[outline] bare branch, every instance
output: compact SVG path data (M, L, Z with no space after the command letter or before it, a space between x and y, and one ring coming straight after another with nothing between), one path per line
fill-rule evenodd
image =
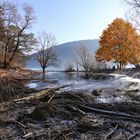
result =
M126 17L128 20L129 21L133 24L138 31L139 33L140 31L140 0L124 0L125 4L128 6L128 10L126 14Z
M46 32L42 32L42 34L41 32L38 38L39 42L41 48L37 51L39 51L36 60L37 58L37 60L40 64L42 68L43 74L45 74L45 70L47 66L54 65L55 65L57 61L57 57L54 47L56 45L56 41L55 37L51 34Z
M93 62L93 57L94 59L92 52L91 54L87 47L81 45L80 47L76 49L76 64L77 62L80 66L81 67L83 68L85 72L86 72L90 71L90 67Z
M26 4L25 3L22 10L24 10L21 13L17 5L11 2L7 1L2 1L4 2L0 2L2 13L2 17L4 21L5 34L6 38L5 36L3 43L4 41L4 50L3 48L4 53L4 57L3 63L5 68L8 67L13 60L17 52L22 49L23 51L23 48L27 49L27 45L28 43L29 47L33 45L33 37L30 33L30 35L28 34L27 36L26 30L30 28L32 28L31 27L35 20L35 17L34 12L32 7ZM8 52L10 49L10 53ZM24 44L23 42L24 39ZM26 40L26 44L25 42Z

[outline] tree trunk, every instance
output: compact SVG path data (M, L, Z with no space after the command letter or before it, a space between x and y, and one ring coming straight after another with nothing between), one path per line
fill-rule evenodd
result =
M121 71L124 67L124 63L122 62L120 62L120 69Z
M45 68L43 68L42 71L45 76Z
M79 70L79 68L77 64L77 73Z
M120 71L122 69L121 66L121 61L120 64Z
M138 70L140 68L140 64L136 64L135 66Z
M42 73L43 75L42 76L44 80L45 78L45 68L42 68Z
M4 69L8 69L10 64L10 62L9 64L6 60L6 58L3 63L3 67Z

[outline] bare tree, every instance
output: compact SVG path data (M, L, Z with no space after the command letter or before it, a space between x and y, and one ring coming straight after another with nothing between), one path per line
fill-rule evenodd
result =
M92 66L93 68L94 63L93 65L94 61L94 56L87 47L81 45L81 46L76 49L76 55L77 59L76 57L77 62L76 62L80 67L81 68L83 69L86 75L88 75L88 73L91 69Z
M75 53L75 56L73 60L74 63L76 67L76 71L78 72L79 70L78 57Z
M17 52L22 50L26 51L27 50L36 43L36 40L34 38L33 34L30 34L26 32L27 30L31 28L32 25L35 20L34 12L32 7L26 4L23 5L23 12L20 13L20 11L17 6L17 5L8 1L3 1L5 2L0 2L0 9L2 12L2 18L4 22L5 37L3 39L3 44L1 49L3 52L3 67L5 68L9 67L15 56Z
M79 68L82 68L84 71L88 79L88 73L91 72L96 71L94 70L105 69L107 67L105 62L99 62L95 59L94 52L90 52L92 51L90 50L85 46L82 45L76 49L75 52L76 52L74 60L76 66L79 71Z
M107 69L107 65L106 62L102 62L96 61L96 69L99 70L103 69Z
M125 4L128 6L128 10L126 16L127 19L134 25L136 29L140 32L140 0L124 0Z
M40 47L41 47L38 53L37 58L36 58L40 65L41 65L42 69L43 75L45 75L45 71L46 67L53 65L56 65L57 63L57 57L54 47L56 45L56 41L55 37L51 34L46 32L42 32L39 36L38 40L39 40Z

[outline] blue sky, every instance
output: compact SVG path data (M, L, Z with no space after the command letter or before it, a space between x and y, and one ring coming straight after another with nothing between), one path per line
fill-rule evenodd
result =
M20 4L25 2L28 3L33 6L34 9L36 13L37 18L37 22L33 25L32 31L36 34L41 31L44 30L53 33L56 37L58 43L62 43L76 40L91 39L98 39L99 37L102 33L103 29L107 27L107 25L113 21L116 17L120 17L124 18L124 6L122 2L122 0L12 0L15 2Z

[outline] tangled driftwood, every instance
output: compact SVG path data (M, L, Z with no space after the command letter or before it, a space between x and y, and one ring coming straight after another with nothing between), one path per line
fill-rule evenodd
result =
M91 140L94 139L105 140L110 139L114 140L121 139L136 139L140 138L140 117L139 104L132 104L128 111L128 106L131 103L109 104L105 104L96 102L96 97L92 95L88 95L83 93L70 93L66 92L58 93L54 92L64 87L60 87L53 89L49 89L37 92L37 93L29 95L28 96L16 99L11 103L7 104L7 106L3 104L3 108L7 108L5 112L11 111L13 118L10 120L6 119L8 115L4 118L0 118L0 130L1 134L0 139L34 139L41 140L39 139L54 140L62 140L87 139ZM4 116L4 110L3 113Z

